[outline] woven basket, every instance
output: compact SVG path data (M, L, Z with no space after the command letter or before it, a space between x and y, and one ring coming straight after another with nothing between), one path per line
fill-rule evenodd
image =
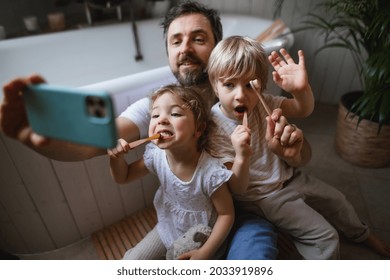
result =
M356 165L364 167L375 168L384 167L390 163L390 125L383 125L379 134L378 133L378 123L363 119L358 125L357 123L359 118L350 113L349 114L345 104L345 97L339 104L335 144L337 153L344 159ZM353 94L358 94L354 92Z

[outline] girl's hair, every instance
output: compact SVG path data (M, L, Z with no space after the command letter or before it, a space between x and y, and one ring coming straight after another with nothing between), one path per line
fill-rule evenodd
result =
M216 45L221 40L223 35L223 31L221 21L218 12L215 10L207 7L199 3L192 1L182 1L175 6L171 8L164 18L160 25L163 29L164 37L167 43L167 38L166 38L169 26L175 19L181 16L189 14L201 14L207 18L211 26L215 41Z
M238 36L231 36L218 43L211 53L207 69L211 86L212 86L215 91L218 79L247 78L254 79L258 79L262 92L266 89L268 78L268 64L267 57L261 43L248 37Z
M209 150L207 145L208 141L208 137L211 129L212 129L213 123L210 118L207 103L203 96L207 96L203 91L207 90L207 88L195 86L185 86L174 84L170 84L172 85L167 85L160 88L153 93L151 97L151 106L157 98L168 92L181 99L184 103L183 107L190 109L194 116L196 129L200 129L202 133L198 141L197 147L199 151L204 149Z

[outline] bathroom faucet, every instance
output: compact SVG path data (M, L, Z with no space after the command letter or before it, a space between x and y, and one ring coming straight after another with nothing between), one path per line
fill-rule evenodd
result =
M132 6L132 0L129 0L129 8L130 16L132 27L134 40L135 44L136 52L135 59L136 61L143 60L143 56L140 49L140 45L138 33L137 27L136 23Z

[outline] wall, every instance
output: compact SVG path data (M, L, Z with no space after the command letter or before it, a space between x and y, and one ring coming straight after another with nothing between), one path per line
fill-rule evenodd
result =
M87 25L87 19L85 13L84 4L80 3L74 2L66 6L58 6L55 4L56 0L33 0L29 1L21 0L0 0L0 25L4 26L9 37L24 36L29 35L24 26L23 21L23 17L33 16L37 16L40 28L40 32L48 32L48 22L47 17L48 13L63 12L66 19L67 28L77 28L78 25ZM145 16L145 0L131 0L133 11L134 9L134 14L137 18ZM129 19L129 5L127 1L122 4L122 12L124 21ZM106 10L103 14L104 19L116 19L116 12L114 8L110 10Z
M292 51L294 55L299 48L304 50L306 54L306 60L310 80L317 101L332 103L338 103L339 97L346 91L350 89L361 89L352 58L345 50L339 49L326 50L317 55L313 52L321 45L321 37L313 31L295 33L296 41L295 45ZM86 19L84 13L84 9L82 4L74 3L66 7L59 8L54 5L55 0L36 0L32 1L16 0L0 0L0 25L5 26L7 33L17 35L25 35L22 18L32 14L38 16L42 29L47 29L47 13L62 10L65 14L69 25L74 27L80 24L86 24ZM231 0L199 0L201 2L222 12L245 14L273 19L274 4L274 0L243 0L239 1ZM307 12L312 10L323 0L289 0L285 2L281 17L289 27L293 29L299 26ZM131 0L138 16L144 15L145 1L139 0ZM128 6L124 5L123 10L125 14L128 12Z
M322 44L321 35L314 31L307 31L294 34L295 38L295 43L291 51L292 57L297 58L296 52L300 49L304 50L309 78L316 100L320 102L337 104L341 95L347 91L361 89L358 75L352 58L346 50L337 48L325 50L317 54L315 52ZM221 11L235 13L247 14L264 18L273 19L274 9L274 0L246 0L242 1L226 0L202 0L201 2ZM302 25L302 22L308 12L313 11L322 0L287 0L284 4L281 15L282 20L293 30Z
M108 157L101 157L76 163L60 162L48 159L30 150L0 133L0 248L13 253L35 253L62 247L88 236L93 232L124 217L151 203L157 182L151 175L139 182L120 187L113 182L108 172ZM337 103L341 94L347 90L360 88L351 57L341 50L327 50L315 56L315 51L321 44L320 37L313 32L295 34L295 44L291 51L295 59L298 48L305 51L309 78L317 101ZM3 21L15 23L8 25L17 27L22 17L32 13L44 18L47 11L53 7L52 1L46 0L36 1L2 0L0 4L0 24L4 25ZM205 0L200 1L223 12L245 14L271 19L273 15L273 0ZM305 14L317 4L319 0L288 0L282 12L282 19L292 28L298 26ZM129 160L142 155L142 149L129 154Z

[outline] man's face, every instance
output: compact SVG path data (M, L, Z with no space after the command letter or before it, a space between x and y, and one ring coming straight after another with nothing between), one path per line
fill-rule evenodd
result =
M169 63L173 73L180 83L184 85L190 85L208 82L208 78L205 71L211 51L215 46L215 41L210 24L207 18L200 14L189 14L176 18L170 25L167 34L167 46Z

